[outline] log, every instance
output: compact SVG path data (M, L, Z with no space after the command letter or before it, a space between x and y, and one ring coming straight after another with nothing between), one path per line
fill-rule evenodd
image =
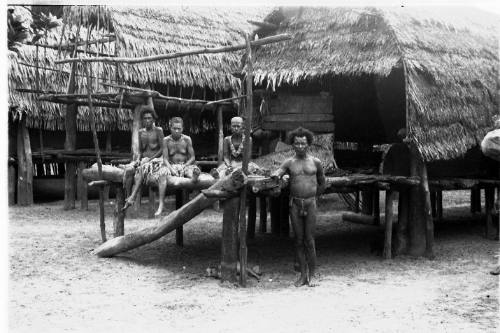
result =
M223 206L224 209L223 214L222 239L221 260L221 280L233 283L237 281L238 244L238 222L240 199L238 196L224 201Z
M267 231L267 198L264 196L260 196L259 199L260 220L259 228L259 232L264 233L268 232Z
M223 162L223 141L224 137L223 130L223 117L221 107L217 107L217 120L218 140L218 165L221 165Z
M133 249L158 239L186 223L202 211L207 208L212 206L216 199L207 198L202 194L200 194L179 209L160 219L157 225L153 227L147 228L119 237L113 239L103 244L93 251L98 257L110 257L119 253ZM246 178L240 170L236 170L230 175L219 180L209 189L226 189L234 191L238 190L244 185Z
M25 206L33 205L33 169L31 149L29 134L26 124L26 117L24 114L18 123L17 142L18 174L17 189L18 196L17 201L18 205Z
M392 240L393 218L393 204L397 195L397 192L393 190L389 190L386 194L385 207L385 236L384 240L383 259L392 259Z
M404 176L380 175L374 175L352 174L353 175L338 177L326 177L326 187L343 187L374 184L378 182L404 186L418 186L420 182L420 178L417 176L408 177Z
M109 181L105 180L95 180L97 181L92 181L88 183L88 186L91 187L98 186L102 187L111 184Z
M140 156L139 137L139 131L141 127L142 120L141 119L141 113L142 105L137 105L134 109L133 118L131 142L131 147L132 159L135 160Z
M115 188L116 190L116 201L114 213L113 227L114 231L114 237L124 236L124 228L125 212L123 209L125 202L125 195L123 186L121 184L117 184Z
M368 225L372 225L376 226L377 224L373 215L368 215L361 213L347 212L342 214L342 220L345 222L350 222L358 224Z
M271 23L263 21L259 21L247 20L250 24L256 25L257 27L262 28L268 30L276 30L280 27L278 25Z
M395 254L399 255L407 253L409 244L409 239L408 226L410 206L409 200L410 194L408 189L404 189L399 191L398 212L398 222L396 228L396 241Z
M471 189L476 186L480 183L480 179L460 178L451 178L447 179L434 179L428 180L429 187L434 190L454 190L467 189Z
M170 59L192 55L221 53L242 50L247 48L246 43L233 46L213 48L205 48L187 51L149 56L132 58L120 57L100 57L78 58L73 58L58 60L54 62L57 64L83 62L98 62L121 63L133 64L147 62ZM251 47L259 46L291 39L289 35L285 34L281 34L264 38L251 42Z
M434 252L434 222L432 217L430 195L430 191L428 182L427 169L426 164L421 158L420 165L421 191L423 197L422 200L424 201L425 235L425 240L426 244L425 255L428 258L432 259L435 257Z
M487 187L485 190L485 202L486 224L486 239L497 240L499 239L499 232L498 227L494 224L496 224L493 217L495 211L494 204L495 188Z

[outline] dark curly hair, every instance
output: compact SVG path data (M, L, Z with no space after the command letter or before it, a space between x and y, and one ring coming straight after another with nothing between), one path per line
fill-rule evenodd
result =
M155 111L154 108L148 105L146 105L141 108L140 116L141 114L141 119L143 118L145 114L149 114L148 113L152 115L153 119L157 120L157 116Z
M287 140L289 144L293 144L295 137L306 137L308 145L311 145L313 141L313 132L307 129L302 127L299 127L289 133L288 136L288 140Z

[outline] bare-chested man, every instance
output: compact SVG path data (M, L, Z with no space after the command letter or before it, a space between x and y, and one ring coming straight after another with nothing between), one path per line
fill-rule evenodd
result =
M243 119L240 117L233 117L231 120L231 129L232 135L225 137L223 141L223 163L218 168L211 171L211 175L217 178L227 175L237 168L241 168L244 153L243 144L245 137L243 133L244 128L243 123ZM260 168L254 163L250 162L248 168L250 174L256 173L254 172ZM250 152L252 149L252 138L250 138Z
M148 104L141 109L141 116L143 123L143 127L139 131L139 153L134 162L137 168L137 170L134 176L134 184L131 195L126 200L124 208L125 209L133 204L137 194L140 190L143 182L148 183L151 181L157 182L157 179L149 179L159 174L156 172L161 168L163 161L161 157L163 150L163 144L164 136L162 128L154 125L156 115L152 103L152 99Z
M316 222L316 197L320 195L324 190L325 184L325 178L322 166L320 160L307 154L307 150L313 139L313 133L306 129L300 127L289 133L289 143L292 144L295 151L295 156L285 160L278 170L274 171L271 177L276 177L280 178L287 173L290 175L290 216L295 235L295 244L296 254L300 268L300 278L294 283L297 287L308 284L312 287L316 269L316 254L314 237Z

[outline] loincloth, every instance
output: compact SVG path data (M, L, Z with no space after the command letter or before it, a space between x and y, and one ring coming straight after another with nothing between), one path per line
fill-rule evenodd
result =
M299 216L304 217L306 217L309 209L314 208L316 208L316 196L311 197L307 198L301 198L290 196L290 198L289 205L291 209L294 205L298 208Z
M192 176L193 171L197 169L199 170L198 166L191 164L193 165L187 165L187 166L181 163L179 164L171 164L172 170L173 168L174 173L167 169L167 175L181 177L186 177L188 176L190 172Z
M161 177L166 177L169 173L167 167L164 165L162 156L158 158L155 158L139 166L137 172L140 173L144 184L158 184Z

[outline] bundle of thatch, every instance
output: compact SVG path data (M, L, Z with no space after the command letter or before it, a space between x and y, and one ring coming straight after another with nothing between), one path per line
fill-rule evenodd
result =
M279 26L273 33L288 33L293 36L292 40L260 49L256 54L255 81L258 85L264 83L274 88L283 84L296 84L300 82L320 80L326 77L341 75L355 76L367 74L385 77L397 66L403 66L405 77L405 90L407 102L406 126L409 139L414 142L426 160L447 159L458 157L479 143L492 124L492 116L498 113L498 35L500 24L499 16L468 8L295 8L279 9L269 14L266 20Z

